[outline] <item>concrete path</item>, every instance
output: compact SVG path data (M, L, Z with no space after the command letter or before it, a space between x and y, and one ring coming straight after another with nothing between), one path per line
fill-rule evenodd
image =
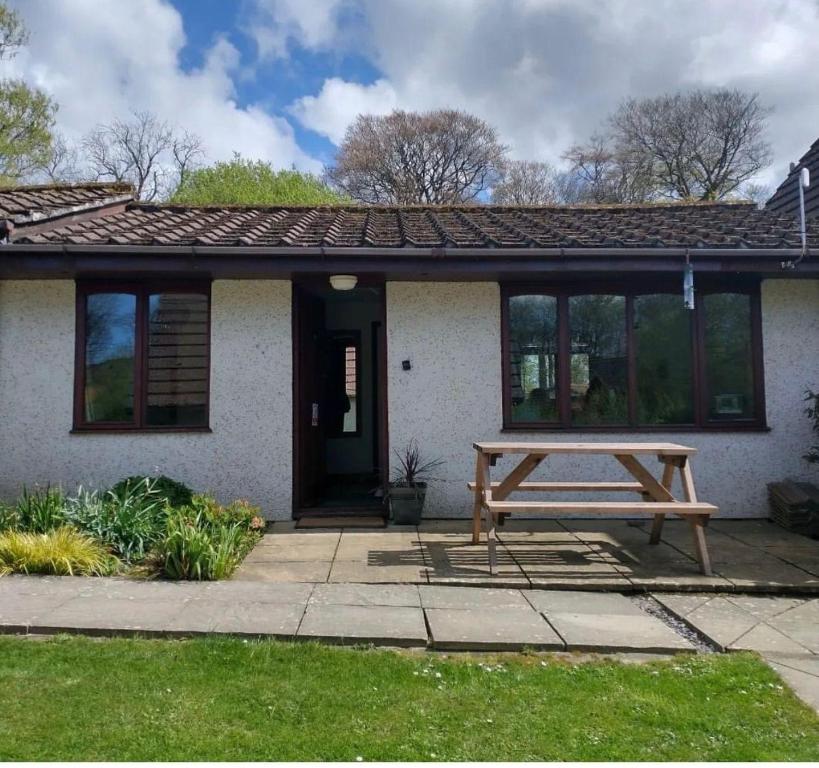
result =
M68 632L106 635L123 634L178 636L218 633L245 636L316 639L345 644L359 643L440 649L487 651L532 649L570 651L668 653L696 650L692 644L663 621L643 611L635 600L617 593L562 592L418 585L278 583L230 581L210 583L140 582L109 578L10 576L0 579L0 632L38 634Z
M774 670L778 672L803 700L819 712L819 597L814 599L779 596L689 594L655 594L655 599L719 649L726 651L752 650L760 653Z
M667 521L661 543L653 547L648 541L648 526L640 520L636 526L621 520L545 520L511 519L499 530L498 574L489 575L486 543L472 546L469 520L425 520L419 527L393 526L381 530L342 529L298 530L290 523L276 523L241 565L234 578L247 581L286 582L456 585L507 588L567 589L630 592L663 591L819 593L819 542L790 533L764 520L713 520L707 534L715 575L702 576L695 558L689 527L685 521Z

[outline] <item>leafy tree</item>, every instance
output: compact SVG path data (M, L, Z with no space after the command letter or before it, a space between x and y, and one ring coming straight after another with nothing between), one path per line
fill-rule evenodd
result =
M346 202L347 198L330 188L313 175L292 170L275 170L268 162L246 159L237 154L231 161L218 162L211 166L195 170L186 177L178 187L171 198L171 202L193 205L318 205Z
M504 163L506 148L499 141L495 129L479 118L457 110L437 110L424 113L397 111L385 116L360 115L348 129L335 159L335 165L326 170L327 178L352 198L365 203L388 204L456 204L475 200L484 189L492 187L500 175Z
M45 93L29 86L21 80L5 79L0 81L0 183L13 183L40 167L50 158L54 117L57 106ZM19 14L0 3L0 60L12 58L20 47L27 42L28 36Z

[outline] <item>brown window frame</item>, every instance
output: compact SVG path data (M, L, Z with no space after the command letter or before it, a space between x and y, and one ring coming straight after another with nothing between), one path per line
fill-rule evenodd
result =
M75 362L73 423L72 433L117 433L210 432L211 336L211 281L154 280L125 282L89 279L76 281ZM206 423L202 425L150 425L146 423L147 402L146 397L148 369L147 364L148 332L148 304L150 295L158 293L195 293L205 295L207 300L206 391ZM91 295L101 293L116 293L131 294L136 297L134 373L134 423L120 422L86 422L85 417L85 392L86 316L87 298Z
M634 298L641 295L662 294L678 295L682 303L682 274L674 278L632 279L619 281L599 280L541 282L528 284L501 283L501 347L503 431L516 432L698 432L702 431L723 432L767 431L764 380L760 280L734 276L727 280L723 277L696 274L695 306L691 313L692 375L694 420L691 424L642 425L637 423L636 347L634 337ZM628 419L626 423L599 425L571 425L570 382L568 361L570 356L569 297L577 295L620 295L626 297L626 342ZM521 295L543 295L555 297L557 301L557 335L556 375L558 419L551 422L512 422L509 298ZM743 294L750 296L754 414L752 418L723 421L707 418L708 394L706 390L705 331L704 295L721 293Z

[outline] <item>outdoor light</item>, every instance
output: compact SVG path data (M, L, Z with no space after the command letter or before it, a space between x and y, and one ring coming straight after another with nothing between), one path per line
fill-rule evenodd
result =
M357 277L353 275L332 275L329 279L330 285L334 290L343 291L348 291L354 289L357 284Z

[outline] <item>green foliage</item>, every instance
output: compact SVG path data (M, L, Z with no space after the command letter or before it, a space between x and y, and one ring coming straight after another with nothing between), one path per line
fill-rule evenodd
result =
M104 575L111 572L116 565L116 561L102 544L91 537L83 534L68 525L43 533L38 533L10 530L0 533L0 575L12 572L28 574L75 575Z
M237 155L230 161L217 163L211 166L195 170L186 177L172 196L171 202L189 205L252 205L265 206L288 205L319 205L345 203L350 201L333 190L313 175L292 170L275 170L268 162L247 160Z
M167 521L167 533L158 548L162 574L168 578L186 580L214 580L226 578L231 574L258 539L257 524L259 510L244 501L238 501L226 506L220 506L211 496L196 494L190 505L170 512Z
M140 478L134 482L124 481L103 494L93 491L79 490L77 495L66 500L65 509L66 519L78 528L107 544L127 562L142 560L164 534L167 514L165 499L156 491L155 484L150 478Z
M805 414L813 421L812 428L814 433L819 437L819 392L814 392L808 389L804 398L808 405L805 409ZM803 458L810 463L819 463L819 443L812 446L808 452Z
M0 531L17 528L17 512L15 506L10 505L0 502Z
M64 496L60 489L47 486L43 488L38 488L31 492L25 487L16 505L17 525L21 530L36 533L45 533L63 525L65 521L64 506Z
M32 88L21 80L3 79L0 83L0 184L13 184L22 177L45 165L51 159L52 147L52 132L57 105L42 91ZM27 42L28 36L19 13L0 3L0 60L13 57L19 48Z
M193 491L186 485L167 476L163 475L152 477L141 475L136 475L121 480L111 488L111 492L118 496L122 494L129 487L134 487L149 482L152 494L163 499L166 504L173 508L187 506L192 502Z

